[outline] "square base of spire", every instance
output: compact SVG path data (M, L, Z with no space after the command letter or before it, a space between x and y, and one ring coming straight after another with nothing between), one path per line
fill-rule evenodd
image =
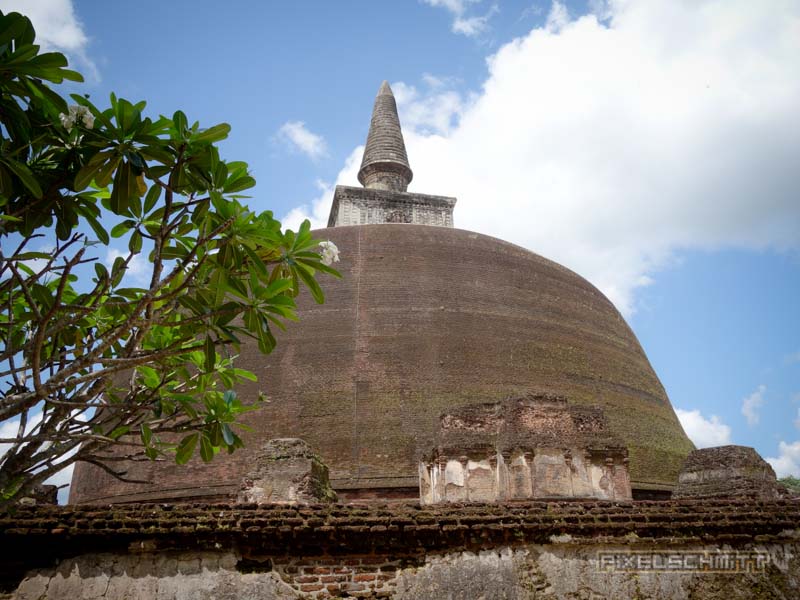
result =
M393 223L402 223L449 227L453 227L453 209L457 198L404 192L345 186L336 186L328 223L328 227L351 225Z

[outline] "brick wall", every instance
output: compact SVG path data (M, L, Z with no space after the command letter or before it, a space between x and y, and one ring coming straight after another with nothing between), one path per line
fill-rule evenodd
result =
M499 505L470 504L424 507L411 503L377 506L173 505L123 505L100 507L20 507L0 517L0 546L4 551L0 574L5 591L20 599L93 598L120 599L192 597L201 600L233 598L332 598L339 597L439 599L445 591L457 597L518 598L532 597L555 598L591 589L610 597L684 598L694 589L695 597L735 599L753 597L756 590L771 589L769 597L800 597L800 503L794 500L717 500L710 501L628 502L528 502ZM602 573L597 567L598 551L685 551L711 553L726 550L768 553L775 560L763 571L735 576L729 574L663 573L640 579L638 573Z

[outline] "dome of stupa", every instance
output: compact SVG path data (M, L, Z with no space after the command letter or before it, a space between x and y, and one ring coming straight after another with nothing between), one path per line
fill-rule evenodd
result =
M612 433L628 446L633 493L673 488L683 461L693 447L683 431L663 387L634 334L611 302L594 286L571 270L518 246L488 236L451 227L454 198L416 194L389 187L357 188L338 186L328 228L316 231L315 238L334 241L340 251L342 279L325 278L326 303L317 306L307 293L299 298L299 321L276 333L278 344L272 355L262 356L253 343L244 347L237 364L258 374L259 382L240 387L240 398L255 398L262 389L270 399L262 409L248 414L245 422L254 430L244 436L246 448L207 464L136 463L130 466L128 477L152 480L152 484L123 484L90 465L79 464L73 480L71 502L100 502L212 498L235 494L261 442L269 438L292 437L304 439L330 468L331 482L342 498L390 498L416 495L420 456L431 451L442 413L467 404L497 401L535 391L556 394L572 403L602 407ZM387 172L390 177L410 175L404 148L400 160L395 152ZM396 130L388 133L395 149L399 127L395 112ZM385 124L372 118L370 137ZM374 151L368 164L381 164Z

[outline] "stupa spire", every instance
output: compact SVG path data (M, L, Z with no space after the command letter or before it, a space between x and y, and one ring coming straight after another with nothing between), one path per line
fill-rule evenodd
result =
M371 122L361 166L358 175L359 182L366 188L405 192L413 177L407 156L399 120L395 98L387 81L383 81L375 100Z

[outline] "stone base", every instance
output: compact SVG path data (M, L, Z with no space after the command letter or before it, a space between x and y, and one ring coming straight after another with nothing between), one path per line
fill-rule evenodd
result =
M733 496L754 496L767 499L780 498L785 492L784 488L778 484L774 470L753 448L734 445L700 449L692 452L687 458L679 475L678 484L673 492L673 498L703 498Z
M456 202L456 198L379 189L362 188L337 185L329 218L328 227L388 223L401 223L453 227L453 208Z
M245 478L237 498L239 502L263 504L271 503L302 504L337 501L336 494L330 486L328 468L303 440L295 438L272 439L263 445L253 468Z
M552 543L413 556L371 555L320 556L301 559L247 560L234 551L121 554L89 554L65 560L57 567L29 572L12 597L18 600L73 600L77 598L115 600L171 600L179 598L198 600L284 600L352 597L415 600L440 600L444 598L527 599L558 600L563 598L681 600L688 598L747 600L754 598L800 598L800 543L743 544L734 548L712 544L640 544L612 545L575 543L564 536ZM716 556L764 557L764 563L753 562L740 570L663 570L643 568L636 570L612 567L615 558L635 554L657 561Z

